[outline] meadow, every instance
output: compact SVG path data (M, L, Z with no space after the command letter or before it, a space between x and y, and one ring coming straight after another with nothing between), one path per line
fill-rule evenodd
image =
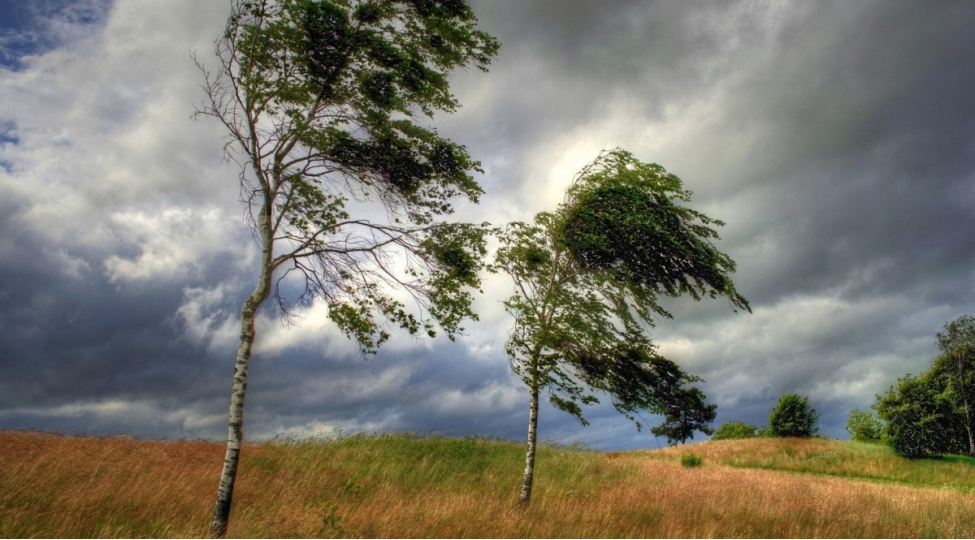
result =
M708 442L661 450L604 453L577 447L541 446L532 501L526 508L517 502L524 456L521 443L478 438L450 438L397 435L361 435L322 441L274 441L244 446L228 536L235 537L972 537L975 533L975 461L957 456L939 460L905 460L879 445L820 439L759 439ZM89 437L0 431L0 537L197 537L206 535L225 446L201 441L149 441L125 436ZM691 451L704 459L701 467L682 467L680 458Z

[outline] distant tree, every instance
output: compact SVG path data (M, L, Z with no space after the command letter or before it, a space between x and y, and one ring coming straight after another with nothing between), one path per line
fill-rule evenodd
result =
M878 402L874 407L878 415L885 423L882 435L883 440L899 454L909 458L939 457L944 454L964 452L965 446L961 441L963 428L957 420L952 405L944 398L944 394L937 384L937 378L927 373L919 377L910 374L898 379L897 384L889 389L885 395L877 396Z
M745 423L741 421L729 421L721 424L717 430L712 435L711 440L730 440L752 438L759 436L757 432L759 428L757 426Z
M747 301L737 293L728 275L734 271L734 262L710 243L718 234L708 226L723 224L691 209L680 206L674 201L689 201L690 193L682 189L680 180L658 165L642 163L623 150L604 152L577 174L557 211L537 214L533 225L519 222L509 224L499 235L500 243L493 269L507 273L514 280L515 294L503 303L516 320L505 348L514 371L530 389L530 410L525 472L520 499L526 503L530 500L534 470L539 391L547 388L552 405L577 417L585 425L581 406L599 402L596 393L609 393L616 409L641 426L634 416L641 410L662 411L668 396L690 379L674 364L658 356L644 329L654 315L670 316L657 302L658 295L727 296L734 307L749 309Z
M244 399L258 308L273 294L285 316L293 307L280 292L281 281L294 274L304 286L296 304L306 306L318 298L327 303L331 320L366 353L373 353L387 339L386 322L412 333L434 334L434 321L452 338L464 318L472 318L471 292L479 287L478 273L485 250L483 227L438 222L438 217L453 212L449 200L459 195L476 202L481 189L470 173L479 169L463 147L443 138L421 121L438 111L451 112L459 105L449 91L448 76L453 69L474 66L484 69L499 48L495 39L475 28L476 19L464 0L233 0L225 33L216 43L217 71L204 70L206 98L198 113L217 118L228 131L227 157L240 165L241 196L261 253L258 283L241 308L241 334L233 379L227 450L210 535L225 535L241 445ZM419 318L389 292L403 290L419 306Z
M964 417L964 425L967 436L969 455L975 455L975 434L973 434L975 415L971 409L975 401L975 317L964 315L946 324L943 331L935 333L939 348L942 352L942 356L936 360L933 369L945 379L946 397L956 411Z
M879 441L881 437L882 423L870 412L857 409L853 409L850 414L846 425L846 429L851 435L853 440L860 441Z
M769 418L769 431L772 436L781 437L809 437L815 434L818 430L815 425L819 417L815 410L808 405L808 398L803 398L796 394L788 394L781 397Z
M666 397L662 406L665 419L663 423L650 429L655 436L665 436L669 444L679 443L683 444L688 439L693 439L695 430L710 436L714 431L710 426L716 416L717 404L705 404L706 397L702 391L695 387L685 388L677 388L675 395Z

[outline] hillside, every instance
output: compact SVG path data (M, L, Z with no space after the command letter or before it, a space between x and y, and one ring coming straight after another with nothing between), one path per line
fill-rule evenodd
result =
M878 446L826 440L760 439L701 443L667 450L605 453L548 445L540 450L534 497L529 509L518 508L517 495L523 464L523 446L507 441L386 435L353 437L325 442L273 442L245 446L228 536L238 537L608 537L971 537L975 532L975 467L965 458L908 462ZM147 441L126 437L97 438L0 431L0 537L134 537L193 537L206 533L223 454L223 444L195 441ZM682 468L679 455L692 451L704 457L704 467Z

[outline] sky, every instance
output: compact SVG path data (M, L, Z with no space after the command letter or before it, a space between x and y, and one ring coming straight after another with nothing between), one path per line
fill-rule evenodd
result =
M718 408L717 424L735 419L762 426L781 395L798 392L820 413L820 434L843 439L850 409L868 409L901 375L925 371L938 353L934 334L950 320L975 311L975 5L969 2L737 0L706 2L473 1L480 28L498 38L502 47L489 72L457 71L450 80L461 109L434 117L433 125L483 164L481 204L457 203L463 218L500 225L555 208L574 174L603 149L620 147L679 176L694 195L690 206L726 223L716 246L737 261L736 287L751 303L753 313L734 313L726 300L666 299L673 320L658 320L649 333L662 355L706 380L700 387ZM214 120L190 118L202 98L202 76L190 55L207 64L230 9L224 0L0 0L0 427L102 435L124 433L150 438L224 439L241 303L257 278L257 249L244 222L235 166L223 160L224 134ZM329 323L324 306L311 305L290 328L269 309L261 311L246 400L244 437L251 440L394 431L525 439L529 392L511 372L502 348L512 323L500 302L514 291L508 277L491 275L475 305L480 317L457 342L395 335L376 356L365 357ZM665 446L621 416L605 400L586 411L589 427L545 404L540 413L538 439L610 450Z

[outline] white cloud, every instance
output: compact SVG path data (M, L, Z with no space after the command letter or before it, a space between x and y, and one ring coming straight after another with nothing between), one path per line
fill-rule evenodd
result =
M217 208L200 209L172 207L153 215L137 211L119 212L112 215L113 229L122 242L138 244L139 256L128 258L112 255L105 260L105 267L111 282L174 278L184 279L198 273L202 268L205 256L211 256L221 252L238 257L239 267L246 267L255 254L251 243L240 236L240 222L230 218ZM241 251L245 257L240 257Z

